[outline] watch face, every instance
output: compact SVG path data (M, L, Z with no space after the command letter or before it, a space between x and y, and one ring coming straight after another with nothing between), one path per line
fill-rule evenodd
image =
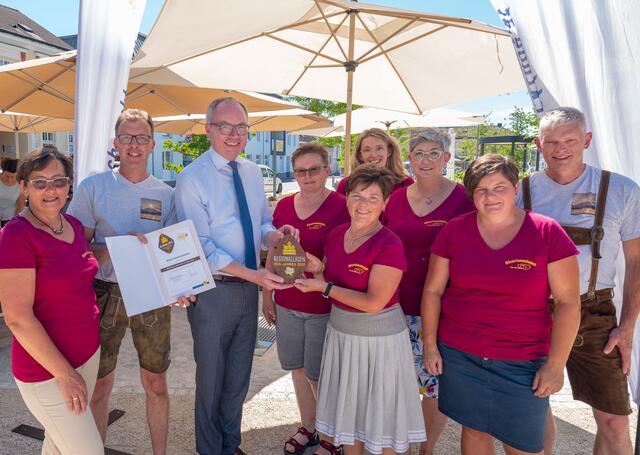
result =
M280 241L272 257L272 266L275 273L284 278L285 283L293 283L296 279L304 277L304 271L306 264L306 256L304 251L297 240L292 236L287 233Z

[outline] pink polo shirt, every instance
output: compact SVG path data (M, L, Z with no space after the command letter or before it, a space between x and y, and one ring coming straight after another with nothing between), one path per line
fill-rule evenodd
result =
M449 285L443 294L438 336L440 341L459 350L479 356L502 360L533 360L548 355L552 321L548 306L550 291L547 272L547 264L578 254L578 250L556 220L531 212L527 212L522 226L512 241L498 250L491 249L482 239L477 224L477 211L458 216L443 228L432 246L431 253L449 259Z
M0 232L0 269L35 269L36 277L33 312L53 342L74 369L84 364L96 351L100 345L99 326L99 313L92 281L98 269L98 263L92 254L85 239L83 226L77 219L68 215L64 215L73 228L75 236L74 241L70 244L56 238L44 231L36 228L24 218L19 216L12 219ZM12 368L15 378L23 382L38 382L50 379L54 377L32 357L14 337L12 345Z
M399 236L402 241L407 262L407 270L402 279L400 286L400 303L405 314L419 317L422 293L428 269L431 246L443 226L458 215L475 210L473 203L467 196L463 185L457 184L449 196L436 208L430 213L419 218L410 206L407 196L407 188L403 188L392 194L385 209L382 221L386 226Z
M410 177L406 177L403 181L398 183L394 186L392 190L392 194L400 189L405 188L411 185L415 181ZM340 181L336 190L338 193L346 196L347 182L349 177L345 177Z
M406 264L402 243L398 236L384 226L372 237L366 241L351 253L346 253L344 249L344 236L351 223L347 223L337 227L330 233L325 244L326 269L324 275L326 280L338 286L363 292L367 291L371 269L376 264L385 265L406 271ZM361 311L331 298L331 303L341 308L353 311ZM385 307L386 308L398 303L398 287Z
M298 229L300 233L300 243L303 249L322 260L324 256L324 246L327 237L334 227L349 221L350 217L346 208L346 201L345 197L335 192L331 192L325 200L315 212L303 220L298 217L294 205L294 195L283 198L279 201L273 214L273 224L277 229L286 223ZM331 305L328 299L322 297L321 293L317 292L305 294L295 288L275 291L275 301L278 305L291 310L314 314L325 314L330 312ZM307 274L308 278L313 278L313 274Z

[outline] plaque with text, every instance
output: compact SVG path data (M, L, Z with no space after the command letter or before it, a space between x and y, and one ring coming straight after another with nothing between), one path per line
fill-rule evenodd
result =
M284 278L285 282L289 284L294 282L297 278L304 278L304 271L306 264L306 259L305 252L302 248L297 240L292 236L287 234L280 241L272 257L272 266L275 273Z

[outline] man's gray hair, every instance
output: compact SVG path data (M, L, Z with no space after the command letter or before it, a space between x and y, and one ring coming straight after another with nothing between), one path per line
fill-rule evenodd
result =
M557 107L543 114L539 123L539 130L542 131L545 129L571 123L578 123L581 128L586 131L586 120L584 114L578 109L571 107Z
M221 97L214 100L210 103L207 109L206 114L206 121L210 123L213 119L213 115L217 107L223 104L236 104L240 106L244 111L248 119L248 112L244 104L230 96L228 97Z
M425 128L425 129L411 138L409 150L411 152L419 145L424 142L434 142L440 144L444 152L449 152L449 148L451 143L451 138L447 131L435 128Z

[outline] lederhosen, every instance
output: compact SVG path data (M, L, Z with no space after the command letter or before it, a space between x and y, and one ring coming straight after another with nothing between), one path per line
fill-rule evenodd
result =
M592 255L591 268L587 293L580 295L581 307L581 317L579 330L567 363L567 371L574 399L584 402L599 410L613 414L626 415L631 413L629 402L627 379L621 370L622 362L620 353L617 347L609 354L604 354L603 349L607 342L611 331L617 327L616 310L613 301L613 288L596 289L599 261L602 257L600 247L605 234L603 224L610 178L610 171L602 171L597 198L594 224L592 228L561 226L576 245L590 245ZM529 177L524 177L522 183L524 209L532 210L531 191ZM553 311L553 300L550 299L550 310Z

